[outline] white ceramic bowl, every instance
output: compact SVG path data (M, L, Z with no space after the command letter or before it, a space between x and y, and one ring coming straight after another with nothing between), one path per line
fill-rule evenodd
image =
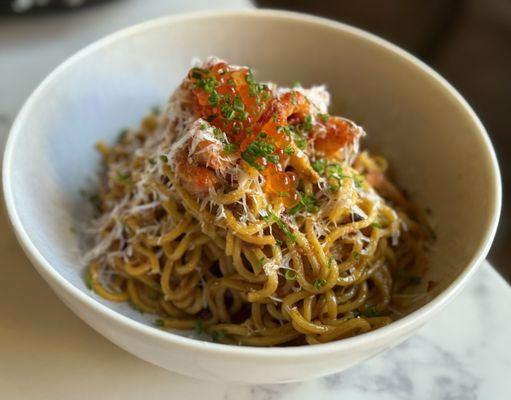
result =
M5 153L3 179L7 208L19 241L38 271L63 301L82 319L114 343L143 359L173 371L200 378L256 383L302 380L340 371L405 340L459 292L488 251L497 226L501 195L499 172L494 152L483 126L463 98L442 78L418 60L396 47L374 36L343 24L299 14L271 11L204 13L166 17L125 29L87 47L62 64L35 90L20 112L12 128ZM136 124L153 104L162 104L187 71L193 58L217 55L233 63L253 66L260 79L286 84L299 79L303 84L326 83L333 97L333 110L362 124L367 129L370 148L385 155L389 160L398 181L418 203L433 209L438 238L431 256L428 278L440 281L435 298L415 312L381 329L352 338L321 345L284 348L257 348L230 346L205 342L151 327L152 317L135 313L127 306L104 302L87 290L82 279L83 267L77 260L78 237L69 230L77 220L83 203L78 191L97 169L98 158L92 146L99 139L112 139L122 127Z

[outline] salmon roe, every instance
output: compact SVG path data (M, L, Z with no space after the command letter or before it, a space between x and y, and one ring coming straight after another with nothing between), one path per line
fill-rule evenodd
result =
M196 114L224 132L228 140L223 151L236 152L248 164L259 171L265 178L264 192L272 198L280 200L287 208L295 205L299 199L297 189L299 180L296 173L284 170L290 158L295 156L295 152L306 147L307 137L313 131L309 100L298 91L293 90L276 97L267 85L256 82L250 69L243 67L233 67L224 62L220 62L205 68L192 68L188 75L188 80L185 84L191 91L194 97L194 107ZM346 144L346 130L342 120L331 117L325 124L328 136L319 140L319 148L326 153L331 153L336 146L338 149Z

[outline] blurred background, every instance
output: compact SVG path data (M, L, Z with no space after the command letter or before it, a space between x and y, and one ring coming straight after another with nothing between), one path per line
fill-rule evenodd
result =
M322 16L348 23L379 35L402 47L432 66L458 89L478 113L490 135L499 158L504 186L503 212L496 239L488 258L507 280L511 283L511 139L509 132L511 125L511 0L330 0L317 1L297 0L223 0L208 3L208 8L246 8L252 6L293 10ZM132 0L0 0L0 145L2 149L9 128L23 101L39 81L56 65L81 47L106 34L128 25L161 15L204 8L204 1ZM10 251L15 251L13 239Z

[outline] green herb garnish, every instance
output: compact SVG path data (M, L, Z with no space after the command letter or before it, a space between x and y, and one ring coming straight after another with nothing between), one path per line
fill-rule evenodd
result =
M329 120L330 116L329 114L324 114L320 113L319 115L318 113L318 116L322 121L326 123Z
M310 132L312 129L313 125L312 121L312 117L311 115L307 115L304 119L304 121L302 125L303 130L306 132Z
M208 97L208 103L212 106L217 106L220 99L220 97L217 91L213 91Z
M92 275L90 271L87 271L85 275L85 281L86 287L90 290L94 289L93 288L92 281L93 283Z
M257 161L258 158L270 156L275 150L275 145L265 142L261 140L256 140L248 145L246 149L241 153L241 157L250 165L259 170L263 168Z
M193 76L192 72L192 76L196 79L195 86L201 89L202 89L208 93L212 93L216 90L214 89L220 84L214 76L209 77L205 77L197 75ZM207 74L209 74L209 71L207 71Z
M274 154L269 155L265 156L266 161L274 164L277 164L279 161L279 159L278 155Z
M157 319L154 321L154 325L158 327L163 327L165 325L163 320L161 319Z
M287 145L289 146L286 146L284 150L284 154L291 155L295 154L294 153L294 150L291 145Z
M341 180L347 178L352 179L356 187L360 187L362 181L359 175L350 176L345 174L343 170L341 165L337 163L330 163L329 165L325 159L317 159L311 164L313 168L318 174L326 176L331 191L335 192L339 189Z
M243 112L245 108L244 104L239 96L236 96L233 102L233 106L234 110L239 112Z
M198 335L204 332L204 321L200 318L196 320L195 325L195 329Z
M221 330L214 330L211 335L213 340L216 341L217 341L225 337L225 331Z
M288 281L292 281L296 280L296 273L294 271L290 270L286 270L285 274L284 275L286 280Z
M223 148L225 153L227 154L231 154L236 152L238 149L238 145L234 143L226 143Z
M319 211L319 208L317 200L315 197L308 195L300 191L298 191L299 198L299 202L293 207L289 210L289 215L294 215L299 212L304 211L308 213L315 213Z
M313 286L314 286L316 290L320 290L326 285L327 281L324 279L316 279L315 281L314 279Z
M191 76L195 79L201 79L203 75L205 75L209 73L209 70L197 67L195 67L191 69Z
M319 160L315 160L312 164L313 169L319 174L322 175L325 173L326 164L326 160L322 159L317 159Z
M293 139L296 145L300 150L304 150L306 147L307 143L306 139L305 139L297 134L298 133L293 133Z
M125 185L129 186L133 185L133 182L131 178L131 174L128 172L120 172L117 174L117 178L119 182Z
M250 96L255 98L256 103L260 112L265 108L266 108L266 104L262 103L262 100L266 101L270 98L270 94L267 85L258 83L255 79L251 70L250 69L245 77L246 83L247 81Z
M379 311L377 310L376 306L373 305L367 308L366 308L363 314L366 317L376 317L381 315Z
M272 222L277 224L277 225L289 239L293 241L293 242L296 241L296 238L289 228L277 215L272 212L268 210L267 211L267 215L263 217L264 220L268 222Z

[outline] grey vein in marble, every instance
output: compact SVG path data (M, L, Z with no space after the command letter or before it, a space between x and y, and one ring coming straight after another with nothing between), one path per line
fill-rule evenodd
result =
M511 301L511 290L502 278L485 262L462 295L446 308L414 336L402 344L344 372L308 382L277 385L245 386L229 386L224 395L224 400L239 399L255 400L300 399L362 399L366 400L415 399L440 400L511 399L511 348L508 343L511 332L511 316L508 305Z

